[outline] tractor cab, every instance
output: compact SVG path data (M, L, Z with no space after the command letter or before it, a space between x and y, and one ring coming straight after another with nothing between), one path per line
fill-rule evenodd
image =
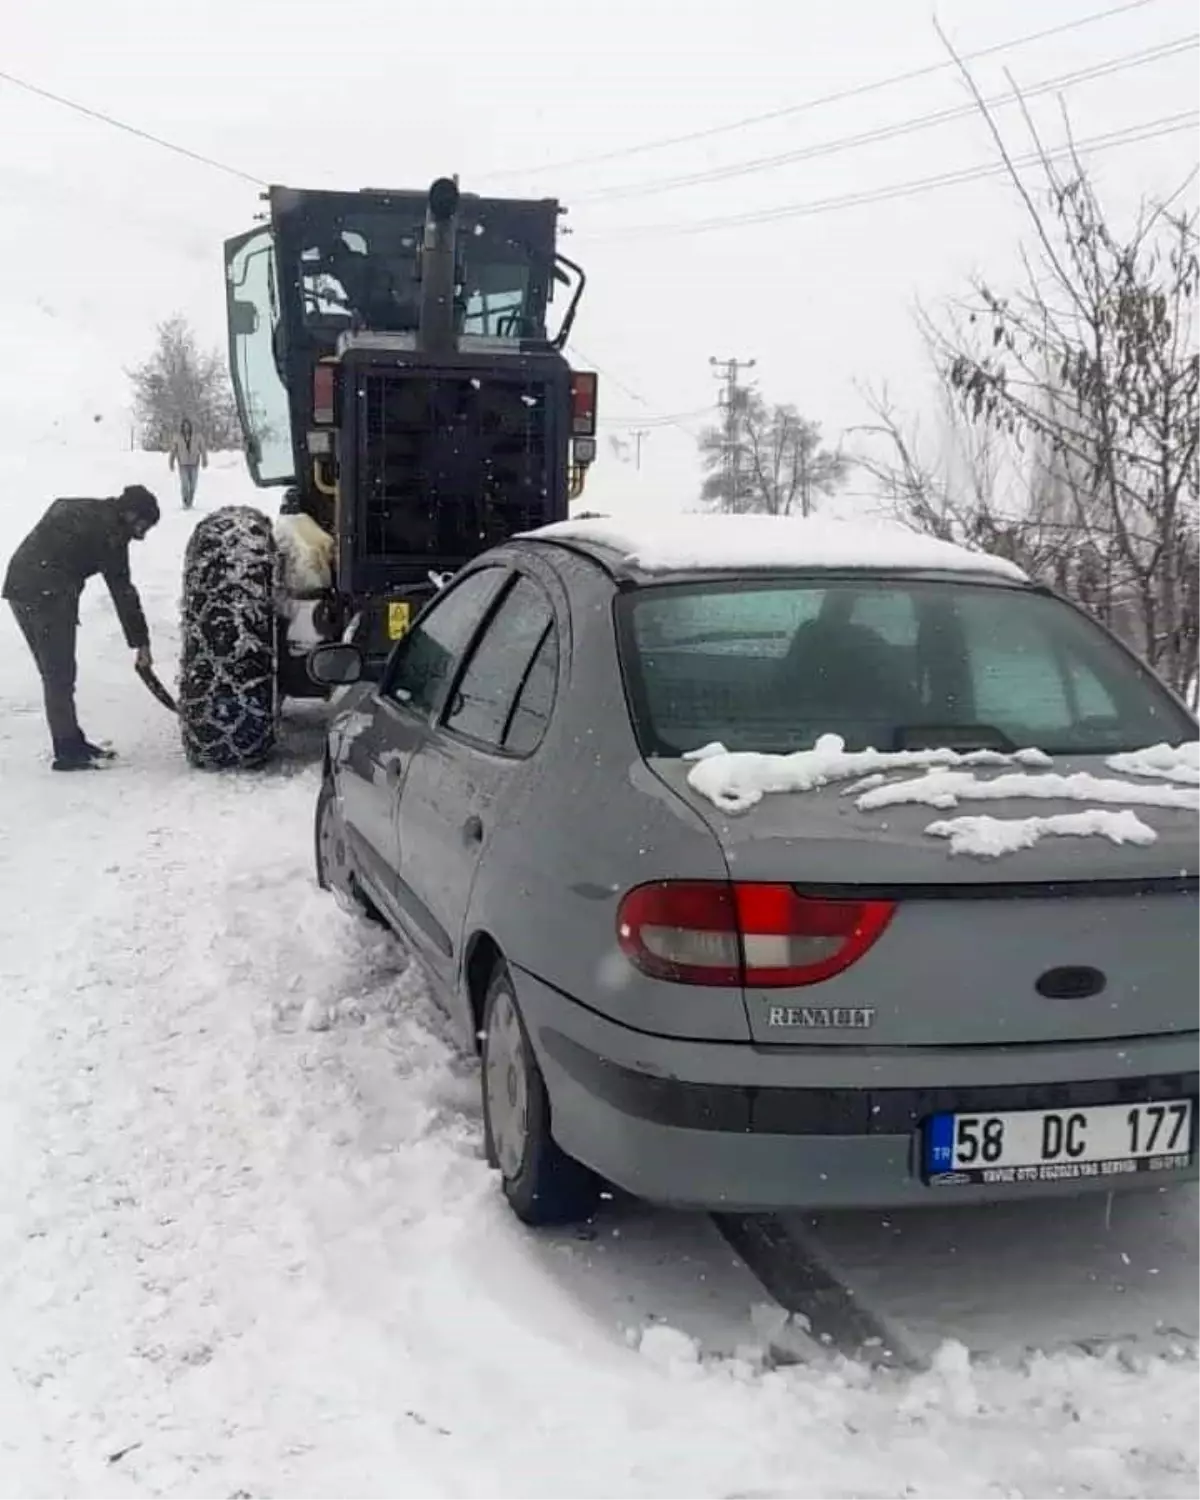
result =
M190 539L184 566L179 714L186 752L193 764L217 768L262 764L274 750L282 700L327 694L307 669L312 648L331 640L353 640L376 675L424 602L469 560L513 534L566 517L596 453L596 376L572 370L563 353L585 284L584 272L556 248L561 207L553 200L496 199L461 194L456 179L442 178L425 192L269 190L260 226L225 243L225 269L231 373L248 466L255 485L287 489L275 519L246 506L225 507L201 518Z
M282 512L302 512L333 540L329 600L321 619L330 631L364 614L375 654L385 651L431 589L430 578L452 573L480 552L513 534L566 516L595 455L596 375L572 370L563 352L585 284L584 272L556 249L561 206L554 200L493 199L460 194L456 181L440 178L427 192L267 190L265 223L225 244L231 370L249 469L256 485L290 487Z
M476 511L492 456L476 441L477 467L459 461L453 476L426 461L464 435L495 437L499 453L529 446L534 436L563 440L562 463L546 450L551 493L556 516L581 486L594 452L595 377L571 372L562 353L583 291L584 273L555 248L561 208L555 200L492 199L459 194L456 184L444 178L429 192L332 192L273 187L263 195L268 207L264 225L226 242L225 253L230 362L248 466L256 485L294 487L305 510L334 524L348 452L347 393L368 394L348 370L422 373L425 383L400 399L389 380L372 388L375 421L406 429L427 422L427 444L406 478L434 486L411 500ZM478 550L442 527L450 552L437 560L444 566ZM525 376L553 377L531 406L522 382ZM545 423L533 423L526 414L542 406L549 390L562 412L544 411ZM503 505L521 498L491 486L490 499ZM449 408L445 380L429 385L436 368L457 392ZM404 519L396 514L384 530L404 529Z

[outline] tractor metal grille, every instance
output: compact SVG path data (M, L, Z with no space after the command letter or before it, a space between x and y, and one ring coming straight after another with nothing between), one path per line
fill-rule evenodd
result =
M462 373L432 375L401 370L369 373L363 378L358 475L360 492L365 502L365 551L373 557L411 556L463 561L516 532L541 525L548 515L550 476L549 391L545 382Z

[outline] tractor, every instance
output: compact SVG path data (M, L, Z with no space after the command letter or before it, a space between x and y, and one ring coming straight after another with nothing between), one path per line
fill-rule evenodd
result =
M214 770L262 765L275 751L283 700L326 696L306 667L313 648L331 640L353 640L376 676L424 603L468 560L511 535L565 517L596 454L596 374L573 370L563 352L586 284L583 271L556 247L562 208L555 200L485 198L461 193L456 179L442 178L425 192L266 190L260 226L225 243L225 268L231 375L249 471L256 486L285 489L276 518L249 506L224 506L197 522L184 557L178 709L185 752L193 765ZM552 333L547 324L556 293L566 306Z

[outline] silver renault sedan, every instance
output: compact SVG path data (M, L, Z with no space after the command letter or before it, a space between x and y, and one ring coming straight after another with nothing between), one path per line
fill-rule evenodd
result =
M320 682L345 687L330 726L315 826L320 883L401 935L480 1054L486 1148L514 1212L531 1224L587 1216L604 1182L663 1204L741 1211L962 1202L1165 1185L1197 1176L1198 725L1181 701L1099 625L1006 562L893 529L778 518L689 516L649 522L569 521L515 538L466 566L417 618L376 682L352 645L320 647L309 666Z

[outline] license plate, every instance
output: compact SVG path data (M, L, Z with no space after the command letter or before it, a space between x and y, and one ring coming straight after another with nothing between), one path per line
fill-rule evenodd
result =
M1133 1104L1117 1104L1071 1109L933 1115L926 1123L924 1135L924 1176L929 1183L938 1185L1011 1184L1106 1177L1187 1167L1192 1160L1194 1101L1176 1099Z
M409 602L389 602L387 609L387 628L389 639L397 640L405 635L409 627L411 612L411 607Z

